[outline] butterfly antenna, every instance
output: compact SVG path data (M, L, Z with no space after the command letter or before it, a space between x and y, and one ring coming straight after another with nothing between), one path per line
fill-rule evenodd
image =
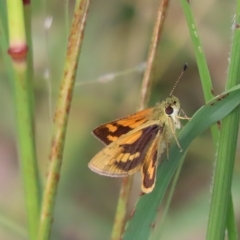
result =
M188 65L189 64L185 63L179 77L175 83L173 87L171 93L170 91L170 95L171 97L178 83L182 77L184 73L187 69Z

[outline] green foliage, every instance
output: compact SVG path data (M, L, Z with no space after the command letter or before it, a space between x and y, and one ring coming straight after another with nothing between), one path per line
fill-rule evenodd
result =
M123 238L124 240L133 239L148 239L151 232L151 226L154 226L154 221L158 212L158 208L162 201L169 183L184 153L192 141L206 130L212 125L226 116L240 104L239 93L240 95L240 85L228 92L222 94L200 109L196 113L183 129L178 136L178 140L183 150L182 153L176 143L171 148L169 154L169 161L165 157L158 168L156 187L152 194L145 195L139 199L133 216L127 225L127 228Z
M237 6L236 24L231 38L231 21L235 6L231 6L231 2L193 1L180 0L171 2L160 41L159 60L154 71L154 80L150 105L168 95L179 73L183 63L187 62L189 67L175 93L188 117L195 111L193 118L180 132L178 139L184 151L180 152L176 144L172 144L169 153L170 159L163 159L158 169L157 182L155 189L151 194L139 197L139 181L136 175L130 202L130 210L138 198L133 217L129 219L123 239L156 240L161 235L163 239L204 239L207 231L207 239L216 240L222 239L227 226L228 239L234 240L238 238L235 216L238 216L240 198L239 189L239 173L239 164L233 161L239 158L239 152L236 146L238 134L239 94L239 27L239 2ZM134 112L139 104L140 82L156 16L157 2L141 1L131 2L102 0L91 2L87 20L83 46L79 64L69 61L73 73L78 70L73 100L71 106L64 152L61 156L64 162L59 161L57 167L58 178L55 186L49 188L55 195L58 189L57 200L49 203L51 214L47 216L46 240L51 229L51 239L90 239L105 240L109 238L112 228L118 193L119 179L104 178L93 173L87 168L87 163L100 148L100 144L92 138L90 133L93 128L102 123ZM1 194L0 207L0 239L16 240L23 239L36 239L40 207L42 203L40 181L45 184L49 170L48 166L54 107L59 95L59 79L63 72L63 65L73 9L73 5L66 1L62 4L49 1L33 1L22 9L22 3L28 1L0 1L0 85L0 190ZM158 223L161 216L168 185L179 163L181 157L188 148L188 153L182 167L164 226L160 228ZM8 53L9 46L18 43L27 43L29 50L24 70L13 64ZM216 93L227 89L228 96L212 105L207 104L200 108L204 103L202 91L206 102L213 98L212 85ZM222 124L220 141L218 145L219 130L215 123L226 116ZM43 20L53 17L53 25L43 28ZM215 157L217 162L214 166L214 182L211 188L213 161ZM206 132L202 134L209 127L212 132L212 139ZM8 21L10 17L14 17L17 24ZM231 45L230 63L227 67L230 46ZM46 68L50 76L42 76ZM212 197L210 210L208 201ZM211 150L217 145L219 150ZM225 82L228 67L227 85ZM201 89L199 82L199 75L202 85ZM78 55L79 47L74 53Z

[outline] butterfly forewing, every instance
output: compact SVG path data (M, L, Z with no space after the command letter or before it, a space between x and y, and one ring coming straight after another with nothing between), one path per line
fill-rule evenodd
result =
M135 129L143 124L148 121L147 115L148 117L151 113L153 108L148 108L131 115L130 116L106 123L99 126L95 129L93 130L93 134L98 138L105 144L107 145L115 141L123 135Z

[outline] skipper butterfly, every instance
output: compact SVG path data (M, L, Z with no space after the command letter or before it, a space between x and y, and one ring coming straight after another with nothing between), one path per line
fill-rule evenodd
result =
M168 145L173 136L181 150L175 133L176 129L180 129L181 127L180 119L188 119L186 116L182 117L179 115L180 111L180 103L178 98L172 95L175 88L183 73L187 69L187 65L185 64L181 74L174 86L169 96L165 101L156 104L156 106L152 108L148 108L131 115L101 125L93 130L93 134L105 144L107 145L106 147L94 156L88 165L91 170L101 175L112 177L125 177L141 170L142 182L141 188L144 193L149 193L154 189L156 177L157 162L163 152Z

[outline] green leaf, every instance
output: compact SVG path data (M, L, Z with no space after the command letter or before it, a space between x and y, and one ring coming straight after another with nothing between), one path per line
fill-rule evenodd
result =
M226 116L240 104L240 87L239 85L216 97L201 108L200 108L182 130L178 136L178 140L181 146L184 151L180 152L179 148L176 143L172 145L169 154L169 160L165 157L158 168L156 184L155 188L153 192L140 198L136 206L134 214L127 224L126 231L123 236L123 240L148 239L157 214L157 210L163 198L168 185L179 163L180 159L192 141L206 130L212 125Z

